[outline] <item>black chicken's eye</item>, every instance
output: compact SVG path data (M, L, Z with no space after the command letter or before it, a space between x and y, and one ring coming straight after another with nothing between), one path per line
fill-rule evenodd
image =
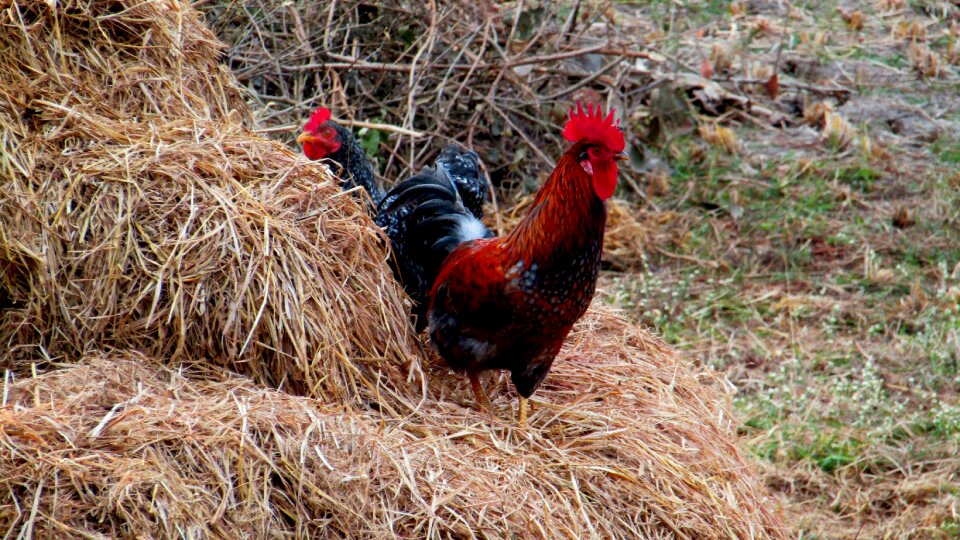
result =
M581 161L586 160L589 158L588 152L586 151L582 151L579 157L579 158Z

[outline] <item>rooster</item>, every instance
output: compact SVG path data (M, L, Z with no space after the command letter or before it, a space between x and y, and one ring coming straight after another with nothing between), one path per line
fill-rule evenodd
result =
M352 133L332 120L330 110L321 106L314 111L297 140L303 146L304 154L312 160L329 159L340 167L344 178L342 189L351 189L360 185L367 191L375 205L369 208L376 224L382 228L390 240L394 252L390 263L396 277L412 299L417 331L422 331L425 326L426 299L443 257L435 257L439 252L444 256L449 252L418 244L417 239L407 239L407 232L411 224L416 224L425 211L437 204L458 204L459 211L465 211L478 220L483 217L483 206L490 189L489 181L480 169L478 155L455 144L448 145L437 158L433 167L425 167L416 175L399 184L386 195L375 181L372 165ZM420 205L431 201L432 205L424 205L415 216L410 216Z
M424 329L427 321L426 312L431 288L447 255L460 243L469 239L492 237L493 233L482 224L483 204L489 185L479 169L479 159L476 153L452 144L445 148L433 167L426 167L416 175L400 183L387 193L377 210L375 222L383 228L390 242L393 253L391 262L395 275L413 302L413 312L417 333Z
M466 373L481 408L492 410L478 378L483 370L508 370L519 397L519 424L526 424L528 399L545 378L569 331L590 305L598 276L606 218L605 202L614 192L625 143L612 109L605 118L598 107L589 106L585 112L579 103L563 129L563 137L572 143L538 193L528 214L510 234L497 238L468 210L448 174L442 170L403 182L392 189L379 209L381 217L404 210L402 233L390 237L394 251L418 269L416 290L423 294L431 341L448 366Z
M331 113L329 109L321 107L314 111L297 140L302 146L306 156L312 160L329 159L340 167L343 181L341 185L345 190L359 186L365 188L375 208L385 195L376 180L373 167L362 148L350 130L331 120Z

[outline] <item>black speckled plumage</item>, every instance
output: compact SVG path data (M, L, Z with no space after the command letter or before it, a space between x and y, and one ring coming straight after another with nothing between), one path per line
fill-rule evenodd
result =
M443 164L439 158L436 167L427 167L415 176L400 183L387 193L377 210L375 222L383 228L390 240L393 253L391 265L397 278L413 301L417 331L422 330L426 324L427 299L434 280L448 254L462 242L472 239L493 237L493 233L484 227L477 219L482 212L482 198L475 212L467 207L454 177L444 163L454 168L465 185L477 184L480 177L476 154L451 145L440 157L447 156ZM453 147L457 155L449 151ZM470 200L476 205L475 197Z
M456 144L451 144L444 149L436 160L434 168L428 168L434 175L439 167L445 171L455 186L463 206L477 219L483 219L483 206L489 191L489 183L486 177L480 172L479 157L474 151L467 150ZM381 212L378 208L377 223L386 230L389 237L394 229L405 219L409 205L397 207L392 200L412 185L406 183L421 177L426 171L394 186L384 197L380 207L391 209L387 214L381 217Z
M385 195L384 191L377 182L371 162L351 131L333 121L328 123L336 130L341 142L341 146L338 150L326 157L343 168L344 173L341 173L344 181L341 185L345 191L356 186L361 186L368 192L372 200L374 208L381 202Z
M481 173L479 166L479 156L473 151L464 149L456 144L451 144L444 149L436 161L437 165L444 168L450 176L456 186L464 205L473 215L479 219L483 217L483 205L489 195L489 183L485 175Z

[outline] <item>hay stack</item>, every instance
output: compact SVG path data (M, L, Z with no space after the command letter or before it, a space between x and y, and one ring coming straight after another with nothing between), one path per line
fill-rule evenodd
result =
M3 177L0 187L0 297L8 298L0 319L0 366L21 369L25 361L62 362L96 349L131 348L172 360L214 360L276 386L292 387L300 393L337 395L357 384L362 361L398 360L411 356L408 324L375 229L353 197L342 195L328 172L243 129L249 114L230 73L217 63L222 47L187 5L168 1L129 2L67 0L53 10L46 2L6 2L1 11L10 18L0 30L0 50L15 52L0 56L0 122L3 128Z
M466 382L433 361L423 363L375 232L359 205L339 192L328 173L247 130L248 115L229 73L218 65L219 46L190 7L172 0L66 0L52 5L34 0L1 1L0 47L13 53L0 56L0 172L0 361L5 370L0 397L0 531L30 537L238 537L242 536L487 538L780 537L783 529L751 467L737 451L722 392L707 374L691 374L674 354L616 315L593 310L574 332L541 392L528 430L517 431L507 407L515 400L503 373L486 376L499 417L490 420L475 409ZM220 365L254 376L229 375ZM263 383L308 396L265 388Z
M120 357L89 357L78 365L5 385L1 422L0 501L0 530L32 530L42 536L61 535L239 537L276 536L390 538L638 538L760 538L781 536L780 524L753 473L732 444L729 418L717 404L717 392L685 371L673 355L628 324L611 315L593 312L575 333L538 398L531 431L515 431L512 420L488 420L471 407L467 385L452 376L433 376L429 395L445 394L442 399L428 398L404 418L317 401L262 388L245 380L195 371L186 376L131 353ZM504 392L506 379L492 397L502 416L513 397Z

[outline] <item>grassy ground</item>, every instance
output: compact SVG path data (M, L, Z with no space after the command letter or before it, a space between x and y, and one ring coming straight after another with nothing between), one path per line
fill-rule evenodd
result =
M783 84L775 101L763 87L740 89L777 110L793 113L793 125L774 128L745 116L721 121L731 132L674 128L647 140L646 183L627 196L645 200L652 241L643 270L635 274L606 273L602 293L672 343L727 374L738 390L735 404L749 448L761 462L768 485L782 500L797 538L960 537L960 153L960 86L957 82L960 14L955 3L887 0L879 2L794 2L786 15L780 2L625 2L623 12L663 23L648 29L662 52L695 67L709 61L715 80L739 78L766 80L779 61ZM839 99L803 87L842 85L851 92ZM812 107L825 100L836 116L824 123ZM634 114L641 132L650 122L642 111ZM713 125L700 111L693 111L694 124Z

